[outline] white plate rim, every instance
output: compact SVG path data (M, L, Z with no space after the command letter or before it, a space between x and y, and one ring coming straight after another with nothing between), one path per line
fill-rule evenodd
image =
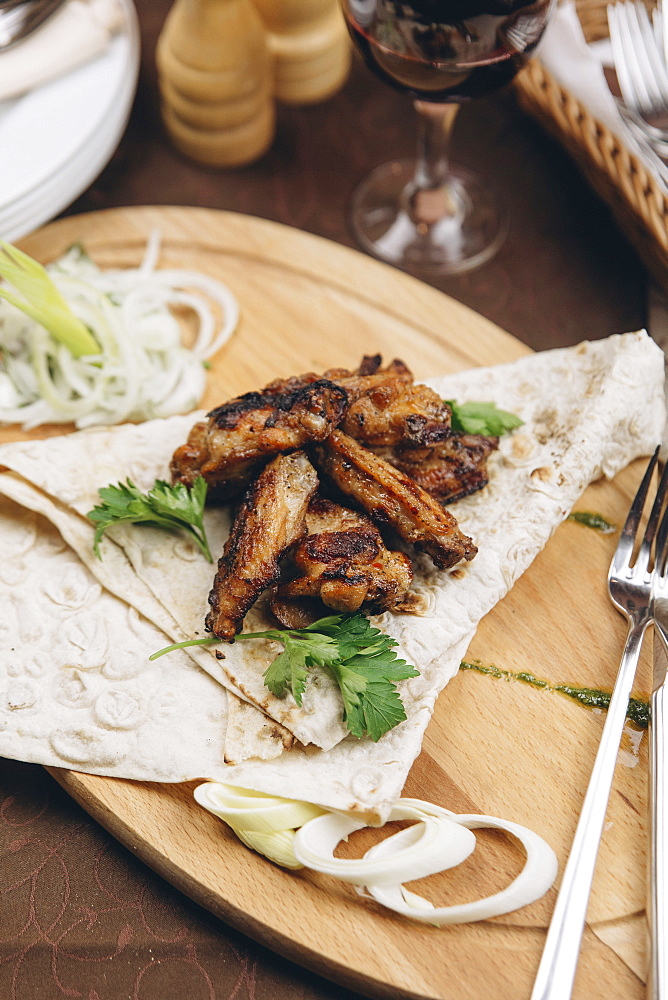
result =
M33 213L36 202L43 203L48 191L54 197L54 183L63 185L59 198L61 204L39 222L46 221L71 202L93 181L113 153L128 119L138 79L140 58L140 34L137 16L132 0L120 0L123 10L125 25L122 32L127 46L127 53L123 63L121 78L115 90L107 94L103 102L105 111L100 117L101 127L95 122L80 139L68 158L53 171L34 182L19 195L12 195L10 202L0 203L0 233L5 239L18 237L14 234L9 237L8 226L20 226L19 220L27 213ZM95 135L91 143L91 128Z

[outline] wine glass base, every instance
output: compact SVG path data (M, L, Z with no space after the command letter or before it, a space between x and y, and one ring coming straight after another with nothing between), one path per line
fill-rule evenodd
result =
M449 210L428 223L415 223L407 210L405 190L414 175L415 163L409 159L387 163L375 169L359 186L352 196L351 219L353 231L361 246L375 257L411 272L439 275L454 275L482 265L496 253L504 241L507 231L506 220L476 174L458 165L448 166L448 187L444 191Z

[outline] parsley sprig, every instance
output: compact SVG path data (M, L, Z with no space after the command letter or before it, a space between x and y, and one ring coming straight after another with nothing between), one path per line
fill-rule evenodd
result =
M367 735L375 742L407 717L395 684L401 680L416 676L420 672L395 655L394 648L397 644L393 638L372 627L367 618L359 612L325 617L302 629L274 629L237 635L236 640L267 638L280 642L285 648L272 662L263 675L265 684L276 697L283 698L289 690L300 707L311 667L319 666L328 670L339 686L344 705L344 719L350 732L359 739ZM173 644L152 654L149 659L154 660L166 653L191 646L213 644L220 641L216 636L209 636Z
M94 540L94 552L101 559L99 544L103 534L110 526L120 523L146 523L173 531L181 529L195 542L209 562L213 562L206 536L203 520L204 505L207 491L207 482L199 475L191 489L181 482L173 485L158 479L148 493L144 493L128 478L125 483L100 488L98 492L103 503L93 508L86 516L96 525Z
M396 640L372 626L364 615L356 613L327 616L302 629L274 630L241 634L236 639L268 638L280 642L284 648L264 673L265 684L276 697L282 698L289 690L300 707L310 668L317 666L325 668L338 684L343 701L345 721L350 732L359 739L366 735L376 742L387 732L406 718L404 707L395 685L398 681L418 675L418 671L396 655Z
M500 436L522 425L522 419L510 412L499 409L494 402L476 402L458 403L453 400L446 400L447 405L452 409L451 430L465 433L495 436Z

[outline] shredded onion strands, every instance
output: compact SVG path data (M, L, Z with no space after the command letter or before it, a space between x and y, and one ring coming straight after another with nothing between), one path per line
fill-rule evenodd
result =
M207 275L180 269L158 269L160 233L150 233L141 264L136 268L103 271L77 246L45 269L75 315L88 327L98 344L100 353L75 358L66 347L57 343L43 327L9 303L0 298L0 423L20 423L26 431L44 423L74 423L77 428L164 417L196 408L203 393L206 379L204 363L223 346L237 327L240 306L228 288ZM182 330L174 311L188 310L197 321L193 346L182 345Z
M512 822L484 815L459 815L434 804L415 799L400 798L390 813L389 820L417 820L414 825L389 836L369 849L361 859L343 859L333 856L337 845L350 834L365 827L364 821L352 816L327 812L309 803L284 799L215 782L208 782L195 789L194 796L198 803L228 823L245 845L287 868L306 867L353 884L360 895L369 896L381 905L411 919L439 926L481 920L507 913L537 900L550 888L556 877L558 868L556 856L546 842L531 830ZM471 855L477 842L472 830L486 827L504 830L521 842L527 855L523 870L506 888L490 896L467 903L441 907L406 889L403 883L455 867Z

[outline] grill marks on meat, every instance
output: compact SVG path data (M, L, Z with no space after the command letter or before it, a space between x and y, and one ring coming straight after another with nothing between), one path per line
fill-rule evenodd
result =
M350 510L316 494L310 502L306 517L307 534L293 548L290 555L296 575L285 583L279 584L276 595L277 605L291 599L318 598L328 607L338 612L354 612L365 606L377 612L398 607L406 598L413 576L410 559L404 553L388 551L378 529L366 515Z
M432 445L414 446L403 444L397 447L374 449L376 453L416 482L427 492L443 504L452 503L481 489L489 483L486 465L489 455L499 446L497 437L452 432L443 440Z
M303 451L287 455L281 455L270 462L244 497L223 552L209 597L210 611L206 619L206 628L220 638L230 642L241 629L244 616L263 591L279 579L279 563L286 550L303 535L306 529L305 518L308 505L318 485L318 476Z
M200 474L205 478L209 486L209 499L220 502L231 499L243 492L252 477L274 456L299 449L309 442L323 440L340 421L347 405L347 395L344 389L324 378L280 392L250 392L210 411L207 422L199 422L192 430L186 443L174 452L171 464L172 480L191 486Z
M322 615L324 605L338 612L398 610L415 612L415 595L410 592L413 571L408 556L387 549L380 531L387 528L430 556L437 568L446 569L475 555L476 547L443 505L475 492L487 483L486 461L499 439L452 432L450 407L432 390L414 382L411 371L397 358L384 368L380 355L365 356L356 370L333 368L321 375L311 372L273 381L259 392L250 392L217 407L191 429L187 442L175 451L171 465L173 480L191 486L200 474L209 483L208 501L225 502L244 494L210 592L206 629L230 642L242 627L246 613L264 590L271 587L271 610L286 627L301 627ZM316 494L319 471L334 490L355 511ZM303 449L317 466L317 473Z
M304 447L310 441L323 441L335 426L373 450L411 478L442 503L451 503L481 488L487 483L486 461L497 439L452 433L450 409L432 389L413 382L412 372L397 358L383 368L381 355L365 356L356 370L330 369L322 377L312 372L273 381L260 392L247 393L210 412L208 422L195 425L186 443L174 453L171 466L173 479L191 485L200 473L208 481L210 501L222 502L239 496L272 456Z
M350 401L340 427L348 435L374 449L398 445L415 447L435 444L448 438L452 433L450 428L451 410L436 393L425 385L408 385L396 378L370 376L366 381L375 383L358 392L344 382Z
M463 559L471 560L478 550L471 539L460 530L455 518L415 482L344 433L338 430L333 432L324 444L317 445L314 450L317 467L339 490L370 515L378 525L390 527L404 539L429 555L438 569L447 569Z

